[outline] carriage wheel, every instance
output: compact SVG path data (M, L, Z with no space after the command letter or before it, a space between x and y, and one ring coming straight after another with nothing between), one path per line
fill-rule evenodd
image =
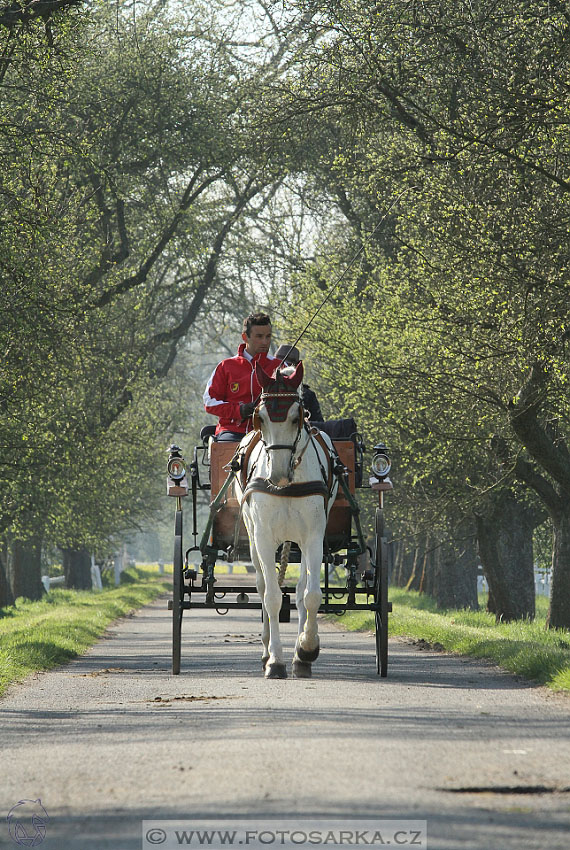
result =
M386 548L384 541L384 520L382 508L377 508L375 518L375 579L374 600L377 607L375 611L375 627L376 661L377 673L383 677L387 677L388 657L388 568Z
M183 607L182 608L183 596L183 571L182 528L182 510L177 510L175 518L175 531L174 548L173 571L173 601L172 605L173 623L172 646L172 671L173 675L179 674L180 670L181 646L181 634Z

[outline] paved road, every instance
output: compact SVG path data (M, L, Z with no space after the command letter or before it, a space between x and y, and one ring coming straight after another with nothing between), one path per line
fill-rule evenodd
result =
M0 703L2 767L0 785L0 847L15 848L3 816L18 800L40 798L50 818L42 848L52 850L133 850L141 847L142 819L177 818L192 824L207 818L223 826L245 817L252 823L312 816L348 824L351 818L427 820L429 850L552 850L570 847L570 700L530 686L489 666L392 640L389 677L381 681L375 673L372 636L348 634L322 623L322 651L312 680L264 681L260 673L257 613L241 612L224 617L193 612L184 622L182 674L170 676L170 617L161 599L130 618L118 622L89 653L64 668L35 677L12 689ZM285 644L293 650L295 623L285 627ZM538 786L548 790L525 794Z

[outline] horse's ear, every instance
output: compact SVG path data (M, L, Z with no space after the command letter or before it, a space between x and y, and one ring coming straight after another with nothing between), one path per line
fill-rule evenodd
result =
M271 384L274 380L271 376L266 373L264 369L260 365L256 360L255 367L255 372L257 380L261 388L265 388Z
M303 363L302 361L299 361L296 367L294 372L290 375L281 375L281 379L288 388L297 389L302 382L304 370Z

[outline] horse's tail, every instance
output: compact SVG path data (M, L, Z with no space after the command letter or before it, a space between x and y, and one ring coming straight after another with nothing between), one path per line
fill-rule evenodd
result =
M287 567L289 562L289 556L291 548L291 541L285 541L282 546L280 561L280 565L278 573L278 583L281 588L284 581L286 574Z

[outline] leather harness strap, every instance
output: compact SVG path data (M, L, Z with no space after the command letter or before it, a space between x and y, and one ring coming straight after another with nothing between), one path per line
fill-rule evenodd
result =
M333 476L333 453L335 453L334 446L332 451L325 441L321 432L313 426L309 431L309 436L317 441L323 450L328 462L327 486L330 494L332 488Z
M252 479L248 484L243 494L242 501L246 501L252 492L260 492L279 497L305 497L311 495L322 495L328 502L329 491L326 485L323 481L312 481L300 483L295 483L284 486L277 486L273 484L265 479L257 477Z
M245 491L248 481L248 466L250 457L254 448L259 442L261 438L261 431L255 431L249 441L242 453L240 472L240 479L241 489Z

